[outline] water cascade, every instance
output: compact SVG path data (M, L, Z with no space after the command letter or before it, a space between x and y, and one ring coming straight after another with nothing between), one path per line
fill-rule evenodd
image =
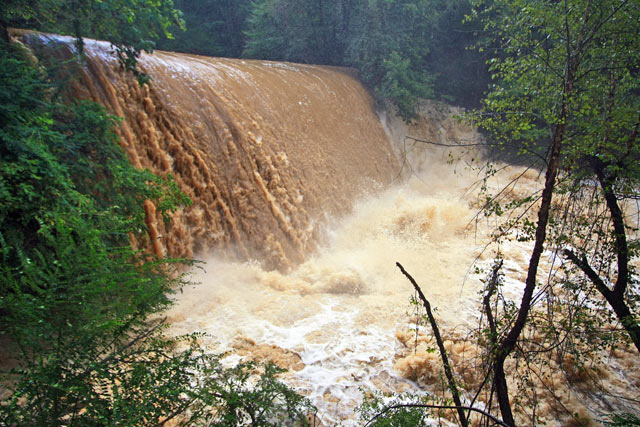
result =
M289 370L285 381L313 400L325 425L358 425L353 410L363 396L359 388L387 391L416 391L440 384L441 368L428 335L415 329L415 309L408 302L413 289L394 265L399 260L423 287L446 333L446 346L459 375L467 385L479 385L481 372L472 362L478 350L468 345L464 334L477 323L479 278L470 273L473 259L490 266L492 251L485 249L486 233L494 224L474 220L478 207L475 190L479 177L465 166L478 156L406 142L405 134L436 142L474 142L480 135L455 120L456 109L425 103L419 120L410 127L391 115L377 116L372 99L350 70L274 62L208 58L163 52L141 56L139 67L153 78L151 86L140 87L133 77L123 72L104 42L86 41L86 59L74 84L74 95L98 101L123 120L118 133L133 163L162 175L171 173L195 204L174 215L170 229L166 231L150 203L146 208L156 253L197 257L207 263L192 275L197 284L184 289L166 315L171 323L170 333L206 332L201 343L213 352L229 351L228 363L239 359L270 360ZM597 373L616 394L630 396L640 387L640 373L632 368L638 359L621 353L610 357L611 373ZM518 300L528 260L529 244L517 242L503 246L507 276L503 291ZM17 32L38 54L70 57L73 47L69 38ZM603 404L589 393L557 388L565 409L583 415ZM518 191L531 192L540 186L538 173L506 168L490 183L498 188L522 174ZM553 426L561 413L546 390L536 390L543 403L536 415ZM547 257L541 268L548 270L552 261Z
M147 168L159 175L172 174L182 189L193 201L193 205L174 216L168 233L153 212L153 206L146 206L155 252L167 251L172 256L193 256L214 251L244 259L260 259L267 268L284 268L302 261L304 255L315 247L323 217L346 213L355 197L365 188L389 184L398 166L375 112L372 97L358 82L351 70L260 61L209 58L162 52L140 57L140 69L151 76L152 83L141 88L131 75L121 71L108 43L88 40L85 45L86 58L73 83L73 96L98 102L123 119L118 132L134 166ZM69 59L74 48L72 38L17 32L40 55L54 55Z

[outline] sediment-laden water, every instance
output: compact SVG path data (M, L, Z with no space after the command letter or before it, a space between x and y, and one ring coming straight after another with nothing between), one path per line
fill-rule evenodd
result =
M78 64L71 96L92 99L123 119L118 132L133 164L163 175L171 174L194 204L175 214L167 230L149 202L145 208L154 253L193 257L207 262L191 273L195 283L176 295L176 305L167 312L172 334L206 332L201 344L213 352L229 352L228 361L241 359L272 360L289 370L284 380L314 401L324 425L357 424L353 410L363 398L361 388L388 391L436 391L441 385L441 367L426 328L415 332L415 307L408 303L413 289L394 264L400 261L420 285L436 310L457 375L472 387L482 381L477 363L478 350L469 344L467 332L478 323L480 275L474 274L473 265L489 267L495 248L486 246L486 234L495 224L478 215L480 176L474 167L482 153L455 151L404 138L409 135L423 141L466 144L480 139L477 133L454 118L457 110L438 104L424 104L419 120L410 126L389 114L377 115L372 98L350 70L275 62L209 58L164 52L141 56L140 68L152 77L152 85L143 87L121 70L107 43L86 41L86 59ZM561 385L561 378L548 377L563 409L540 388L539 418L552 424L569 419L565 412L584 415L606 406L593 388L577 392ZM637 358L623 352L609 356L609 370L593 374L628 402L640 388ZM529 244L504 243L506 277L504 291L517 302L528 260ZM28 44L39 57L70 57L73 47L69 38L18 31L13 34ZM506 167L488 185L499 188L522 174L518 187L508 189L513 198L539 188L538 172ZM544 272L556 261L550 252L542 266Z

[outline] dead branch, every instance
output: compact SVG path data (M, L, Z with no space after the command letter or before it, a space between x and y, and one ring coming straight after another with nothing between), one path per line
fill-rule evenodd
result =
M429 301L426 298L418 284L414 279L403 267L399 262L395 262L397 266L408 279L411 283L418 294L425 308L439 349L448 383L458 414L462 427L468 427L468 422L461 403L458 390L455 382L448 358L446 350L443 343L437 323L433 315Z

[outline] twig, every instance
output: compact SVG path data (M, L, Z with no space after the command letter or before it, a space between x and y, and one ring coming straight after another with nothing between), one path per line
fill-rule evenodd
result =
M455 383L445 347L438 328L437 323L432 313L430 304L424 295L420 287L413 278L403 267L399 262L395 262L397 266L408 279L411 283L418 294L425 308L439 349L448 383L458 414L462 427L468 427L468 422L461 403L457 387Z

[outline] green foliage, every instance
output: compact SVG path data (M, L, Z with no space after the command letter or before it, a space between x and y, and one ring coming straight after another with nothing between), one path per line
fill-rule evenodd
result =
M317 64L338 65L343 64L346 31L350 31L349 26L353 9L358 7L354 0L342 0L331 2L325 2L313 0L258 0L253 2L248 20L244 56L254 58L291 61Z
M27 64L9 47L4 47L1 60L0 86L2 126L0 133L0 263L0 333L8 337L12 351L17 351L22 362L19 370L9 377L18 384L10 406L3 405L4 417L31 420L40 425L55 424L70 413L72 402L78 411L90 404L94 375L88 375L90 365L128 340L131 333L143 327L145 316L168 305L166 294L182 281L167 276L169 263L133 250L130 245L130 233L143 237L144 221L143 201L149 199L157 202L161 210L168 211L188 201L172 182L135 169L129 164L113 132L114 120L96 105L84 102L66 106L54 99L50 85L38 71ZM78 390L73 402L68 400L71 390Z
M222 368L218 356L207 355L200 359L198 369L202 374L197 387L200 391L196 396L200 402L192 407L193 418L197 420L197 424L223 426L250 425L255 426L278 425L308 425L306 416L317 411L307 398L303 398L277 379L277 375L286 371L271 363L259 366L251 362L239 364L231 368Z
M616 219L614 200L636 199L640 175L640 153L636 139L638 131L640 104L637 88L640 84L637 66L640 59L640 45L637 38L639 11L627 1L574 1L567 3L502 0L489 2L476 2L476 13L484 19L485 29L498 36L503 51L489 62L496 83L486 99L484 110L474 116L476 122L490 132L500 145L518 144L523 153L536 153L537 161L544 160L553 136L558 134L562 141L560 175L556 189L564 208L552 211L550 239L558 248L567 249L596 269L602 280L613 284L620 282L619 304L624 293L625 304L633 310L639 298L630 260L638 256L636 239L626 241L626 233L637 228L628 216L617 229L611 225ZM586 292L592 299L589 307L600 307L596 316L611 319L611 313L596 295L588 291L590 280L585 280L583 268L574 263L563 266L565 275L564 289L579 293ZM533 238L533 223L518 213L498 231L504 236L514 230L525 239ZM531 204L524 198L524 202L500 207L492 202L487 204L496 213L511 212ZM625 284L616 279L621 268Z
M490 56L491 50L487 49L473 49L480 37L484 36L481 24L476 20L466 19L472 12L472 1L451 1L441 0L434 3L431 9L435 16L431 21L431 26L427 34L429 50L427 58L427 66L435 76L434 88L435 96L446 101L467 107L477 107L480 103L489 87L490 79L486 62Z
M400 116L406 119L410 119L415 118L417 105L420 99L428 99L433 97L433 76L419 73L413 68L410 60L401 58L399 54L395 51L390 54L389 59L384 59L382 67L383 72L383 76L382 80L377 88L379 94L393 103L397 109Z
M365 393L363 403L356 409L360 415L360 419L363 424L371 422L369 425L383 427L400 427L423 426L430 425L430 420L433 416L431 411L422 407L416 407L411 405L431 404L435 403L432 399L425 395L420 395L412 393L392 394L385 394L378 392L373 393ZM389 409L389 407L402 406L395 408Z
M604 425L608 426L619 427L623 427L640 426L640 419L638 416L628 413L624 413L622 414L618 414L610 416L608 420L604 421Z
M244 34L246 22L251 4L251 0L174 0L175 7L183 12L186 30L175 33L172 37L161 37L157 45L159 49L183 52L209 56L237 57L241 56L245 41Z
M501 54L490 60L490 67L495 83L487 98L483 115L478 122L502 142L519 141L523 149L540 145L547 146L551 128L558 123L559 96L565 83L568 61L578 61L572 97L567 100L570 113L567 123L572 130L567 133L566 162L578 161L587 153L597 152L602 155L618 156L622 145L614 143L624 137L637 121L638 98L633 90L637 85L637 74L634 69L640 54L635 33L637 13L626 1L607 2L599 1L587 7L587 2L572 1L568 8L561 3L545 2L533 5L525 1L476 1L476 13L484 18L485 29L501 42ZM618 134L609 139L609 147L602 146L602 133L607 130ZM614 110L608 115L612 77L614 81ZM589 32L583 41L576 35L582 30ZM584 11L594 22L583 22Z
M499 292L492 305L496 318L498 342L526 368L515 372L510 403L524 411L537 404L530 392L544 372L558 362L569 380L582 381L589 363L597 364L604 351L632 342L640 351L640 327L637 316L639 295L633 262L638 258L636 232L639 223L623 208L627 200L635 203L638 198L638 134L640 103L637 88L640 84L637 68L640 45L637 38L640 14L634 3L624 0L606 1L576 0L564 2L543 1L498 0L475 2L474 13L482 19L486 32L497 38L498 52L489 63L494 82L483 109L470 116L503 148L517 143L521 153L527 155L533 167L547 168L543 206L550 206L548 222L541 208L535 227L529 210L536 206L539 196L535 193L513 200L506 197L518 178L494 195L487 197L485 214L505 217L493 236L498 243L504 239L537 242L532 254L539 254L543 246L557 254L542 286L533 281L539 260L532 255L525 293L518 311L519 329L511 329L514 311L504 304ZM502 396L500 406L504 418L511 417L509 398ZM531 423L536 423L533 409Z
M275 0L270 1L266 0L253 2L251 12L248 18L248 28L246 32L247 43L243 52L243 56L251 58L256 58L276 60L296 60L287 55L288 44L290 35L285 32L284 19L277 14L277 4Z
M114 47L119 60L126 69L134 72L142 83L148 82L148 77L136 69L137 59L142 51L151 52L155 45L154 40L162 36L172 38L172 28L183 28L183 21L180 12L174 8L173 0L47 0L25 1L1 0L0 5L0 31L5 32L10 26L34 29L76 36L76 44L79 54L83 51L83 37L90 37L110 41Z
M309 401L295 393L276 377L284 371L272 364L258 365L251 363L241 363L231 368L223 368L219 356L204 353L197 343L198 333L172 340L162 336L160 323L154 326L131 330L127 341L101 348L89 357L82 348L77 349L76 360L67 354L52 356L27 370L14 370L10 375L16 382L13 395L0 406L0 421L5 425L123 425L150 426L173 419L180 425L225 426L250 425L254 426L307 425L306 415L316 411ZM187 343L188 349L178 352L174 346Z
M115 339L103 346L95 346L91 340L77 343L77 347L61 347L62 353L41 351L41 356L6 375L14 382L12 396L1 404L0 419L4 425L66 425L70 424L87 425L149 425L183 406L185 400L181 394L188 390L193 373L188 370L193 367L191 351L173 355L168 340L159 336L158 329L129 329L130 334L125 341Z
M363 13L357 17L356 26L361 30L354 34L350 42L346 61L360 70L362 80L376 91L379 96L391 100L398 110L399 114L406 120L414 119L418 99L433 97L433 75L427 63L427 56L431 47L427 44L427 35L436 17L432 12L433 1L398 0L369 2L363 5Z

